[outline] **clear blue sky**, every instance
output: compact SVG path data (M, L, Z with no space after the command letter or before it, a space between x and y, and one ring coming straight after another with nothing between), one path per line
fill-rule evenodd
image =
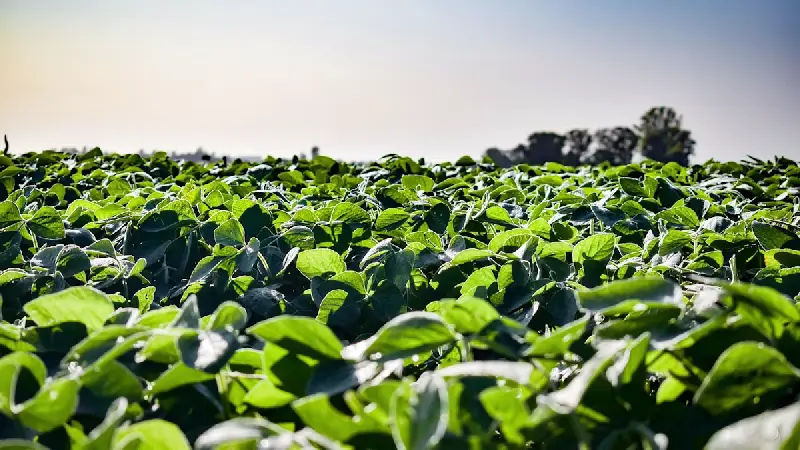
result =
M370 159L392 152L438 160L454 159L463 154L480 155L487 147L511 148L534 131L634 124L649 106L675 106L698 141L697 159L743 159L747 153L767 158L777 153L800 160L800 0L605 0L354 0L120 1L0 0L0 133L8 133L13 147L18 151L70 146L98 146L116 151L147 149L191 151L200 146L212 151L237 155L293 155L318 144L323 153L347 159Z

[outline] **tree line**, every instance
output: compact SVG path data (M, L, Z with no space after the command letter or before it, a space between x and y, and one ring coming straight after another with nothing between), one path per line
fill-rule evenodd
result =
M595 165L606 161L614 165L622 165L630 163L637 152L644 158L665 162L673 161L684 166L689 165L689 158L694 152L695 142L691 136L691 132L683 128L682 118L672 107L661 106L651 108L642 115L638 124L631 126L620 126L592 131L582 128L572 130L564 134L545 131L532 133L526 141L509 150L494 148L488 149L485 154L499 166L508 167L517 164L541 165L551 161L574 166L585 164Z

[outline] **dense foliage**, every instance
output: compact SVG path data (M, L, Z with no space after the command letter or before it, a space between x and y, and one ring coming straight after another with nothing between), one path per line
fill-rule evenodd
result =
M47 152L0 158L0 424L1 448L161 449L358 448L716 449L721 448L797 448L800 441L800 308L800 243L798 239L800 170L792 161L716 163L690 167L650 162L614 167L518 166L505 170L464 158L453 164L426 166L408 158L389 156L368 165L349 165L326 158L204 164L173 162L164 155L104 155L97 149L81 155Z
M672 107L660 106L648 109L641 117L638 125L598 129L593 131L583 128L573 129L562 135L551 131L541 131L532 133L525 142L510 150L488 149L485 156L502 167L509 167L515 164L545 164L549 162L557 162L569 165L609 163L615 165L630 164L637 153L644 158L666 163L673 162L688 166L690 157L694 154L695 142L690 131L684 128L682 118Z

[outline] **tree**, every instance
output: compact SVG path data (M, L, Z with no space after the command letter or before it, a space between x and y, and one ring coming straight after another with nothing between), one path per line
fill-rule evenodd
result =
M588 129L575 129L568 132L565 136L565 147L566 151L563 155L563 160L565 164L575 166L581 164L588 154L593 141L593 138Z
M518 144L516 147L509 151L510 158L514 164L525 163L528 156L528 148L523 144Z
M508 168L514 165L514 163L509 157L508 152L503 151L495 147L488 149L485 153L485 157L487 157L494 162L494 164L502 168Z
M634 152L637 147L639 139L637 135L631 128L625 127L616 127L614 128L607 128L598 130L595 134L595 140L597 147L591 158L591 163L598 164L604 161L608 161L613 165L623 165L628 164L632 161Z
M528 139L528 145L525 151L525 156L522 162L533 165L547 164L547 162L563 162L563 156L562 150L565 142L565 136L551 132L538 132L530 135Z
M642 155L646 158L664 162L673 161L685 166L689 164L689 158L694 152L695 141L691 138L691 132L682 128L682 119L673 108L662 106L651 108L641 117L640 125L636 127L642 143Z

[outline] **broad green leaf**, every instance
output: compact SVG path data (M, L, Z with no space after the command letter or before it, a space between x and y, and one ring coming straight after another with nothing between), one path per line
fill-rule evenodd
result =
M297 255L296 265L298 270L309 279L316 277L322 277L326 275L334 275L347 270L344 262L339 254L332 250L324 248L316 248L318 249L304 250Z
M626 346L625 341L609 341L602 344L595 355L581 366L579 374L571 380L567 386L552 393L537 397L537 403L548 407L559 414L571 414L579 407L584 395L596 379L604 374L606 370L612 365L615 359Z
M782 248L787 243L798 238L798 237L783 229L758 221L754 221L751 225L752 230L762 248L769 250Z
M124 420L129 404L128 400L123 397L120 397L112 403L108 410L102 423L95 428L89 433L87 442L83 446L83 450L103 450L111 448L114 433Z
M689 233L682 231L673 229L668 231L661 241L661 244L659 248L659 255L663 256L680 251L692 242L692 238Z
M184 332L178 339L177 343L181 356L182 362L191 368L208 373L217 373L227 362L239 346L237 334L227 330L217 331L199 330Z
M405 187L414 191L418 191L429 192L434 188L435 184L434 180L424 175L403 175L401 180L401 184Z
M331 216L331 221L346 223L363 223L371 221L369 214L362 208L354 203L346 202L341 202L334 207Z
M764 253L765 264L768 266L774 266L790 268L796 267L800 267L800 250L786 249L771 249Z
M78 247L69 245L64 247L59 254L56 265L57 270L66 278L74 276L91 268L91 263L86 253Z
M0 202L0 228L4 228L19 222L22 221L22 216L21 218L20 212L16 205L12 202L8 201Z
M529 229L513 229L498 234L493 237L489 244L489 249L497 254L502 251L513 252L526 243L530 239L533 234Z
M403 358L434 349L446 344L453 343L457 337L448 324L438 315L427 312L410 312L397 317L384 325L373 337L349 346L342 350L342 355L347 359L357 361L361 360L386 361Z
M28 228L37 236L47 239L63 239L65 236L65 228L61 217L58 211L54 208L50 206L45 206L38 209L32 218L27 221Z
M613 234L607 233L600 233L588 237L577 243L573 249L572 254L573 262L577 264L584 264L585 261L591 261L606 262L611 258L616 240Z
M80 383L75 379L61 378L43 387L34 397L18 407L15 412L21 423L30 428L42 433L50 431L65 424L75 412L78 405L78 392L81 387Z
M261 380L254 387L249 390L243 400L247 404L262 409L279 408L288 405L298 398L293 394L283 390L278 387L270 380Z
M374 379L383 371L388 375L402 368L402 361L392 361L385 367L378 363L369 361L363 361L355 364L347 361L328 361L315 366L314 371L306 387L306 395L312 395L323 393L333 396L359 386Z
M707 450L744 450L754 448L755 443L759 449L768 450L788 450L797 448L800 443L800 402L782 408L769 411L741 420L717 431L711 438L705 448Z
M34 380L40 385L44 384L47 374L47 370L45 365L39 357L34 354L20 351L8 354L0 358L0 411L8 415L12 415L12 409L15 405L15 397L20 370L24 369L33 376Z
M457 378L464 377L484 377L511 380L518 384L524 385L529 384L534 371L534 366L528 362L497 361L471 361L456 364L437 370L436 374L443 378L453 377Z
M330 438L339 441L347 441L356 434L372 432L385 432L383 425L366 417L346 415L332 405L328 396L324 394L316 394L299 399L292 403L292 408L305 425Z
M245 232L241 223L236 219L230 219L219 225L214 231L214 239L217 244L240 247L244 245L245 241Z
M677 224L692 228L697 228L699 225L699 220L695 211L688 207L676 204L670 208L660 212L656 216L656 218L662 219L669 223Z
M376 231L391 231L401 227L410 218L410 214L403 209L397 208L388 208L380 213L375 223L375 227Z
M577 295L581 308L592 311L599 311L627 301L652 302L661 302L676 305L682 305L683 294L680 286L671 281L660 278L650 277L644 277L625 280L618 280L590 290L577 291Z
M621 189L626 193L630 195L648 198L652 198L656 188L645 181L627 177L620 177L618 181Z
M196 439L194 446L195 450L215 450L221 448L238 448L232 446L241 445L248 449L252 445L256 445L267 437L290 433L288 431L262 418L239 417L218 424L207 430Z
M493 321L500 318L500 314L496 310L488 301L474 297L463 297L453 301L448 301L442 302L441 308L439 314L460 333L477 333Z
M406 385L401 385L394 394L390 408L390 425L396 447L401 450L422 450L436 447L446 432L449 411L447 387L443 380L430 372L425 372L420 377L409 389Z
M730 295L721 297L721 302L743 316L770 337L780 338L787 324L800 322L800 312L791 299L769 287L737 283L721 285L722 289Z
M458 266L464 264L482 260L492 256L495 254L490 250L486 250L470 248L457 253L453 259L448 263L452 266Z
M84 286L68 288L60 292L39 297L25 304L23 308L26 314L39 326L49 326L73 321L83 323L89 331L97 330L102 327L107 317L114 312L114 305L105 294L95 288Z
M201 260L195 267L189 279L189 284L203 281L207 278L224 262L230 259L230 256L207 256Z
M151 419L140 422L118 429L114 436L114 448L116 448L128 439L134 438L140 440L139 448L145 448L149 450L191 450L191 446L183 433L175 424L162 419Z
M185 385L204 382L213 379L215 375L190 367L182 362L173 365L162 373L149 387L149 393L154 396L164 393Z
M525 443L525 437L520 431L526 424L531 413L525 402L525 398L522 394L521 389L504 386L498 386L485 389L480 394L480 402L490 416L497 421L504 436L510 443L521 446Z
M786 387L800 380L800 371L791 365L780 352L761 343L751 342L739 342L730 347L721 354L695 394L694 401L713 414L722 414L753 402L756 398L772 391Z
M263 340L281 347L287 350L320 359L341 359L341 354L343 347L340 341L328 327L312 318L295 316L288 316L284 315L260 322L247 329L247 333Z

